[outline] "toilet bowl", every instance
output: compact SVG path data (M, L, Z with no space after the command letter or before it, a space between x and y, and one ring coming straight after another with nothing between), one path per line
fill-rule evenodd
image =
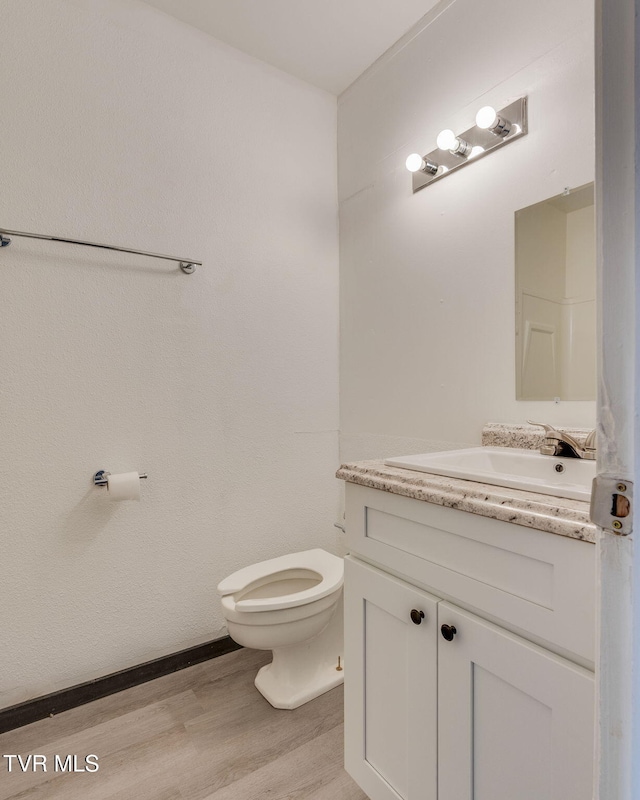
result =
M275 708L294 709L342 683L344 674L342 662L343 646L342 594L343 574L343 560L321 549L314 549L260 562L235 572L220 583L218 588L230 636L238 643L249 648L273 650L273 661L259 670L254 685Z

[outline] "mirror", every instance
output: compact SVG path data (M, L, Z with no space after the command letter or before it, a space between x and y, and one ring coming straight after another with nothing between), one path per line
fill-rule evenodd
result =
M515 212L516 357L516 400L594 400L596 395L596 302L594 187L591 183Z

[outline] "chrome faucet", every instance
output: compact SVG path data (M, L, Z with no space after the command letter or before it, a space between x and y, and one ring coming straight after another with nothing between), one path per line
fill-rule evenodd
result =
M569 434L557 430L550 425L543 423L539 423L527 420L529 424L544 428L545 432L545 439L540 449L540 454L560 457L565 457L580 458L588 460L596 460L596 429L592 430L588 435L583 446L578 443L576 439Z

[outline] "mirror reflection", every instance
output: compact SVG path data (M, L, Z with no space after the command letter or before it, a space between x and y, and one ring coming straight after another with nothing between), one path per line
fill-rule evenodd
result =
M515 212L516 354L516 398L520 400L594 400L596 392L596 303L594 187L591 183Z

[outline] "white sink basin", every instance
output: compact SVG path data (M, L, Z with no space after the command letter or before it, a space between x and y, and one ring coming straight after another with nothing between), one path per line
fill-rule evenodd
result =
M385 460L386 465L444 476L458 478L572 499L589 501L591 496L591 483L596 474L596 461L582 459L547 456L533 450L498 447L480 447L474 448L391 458Z

